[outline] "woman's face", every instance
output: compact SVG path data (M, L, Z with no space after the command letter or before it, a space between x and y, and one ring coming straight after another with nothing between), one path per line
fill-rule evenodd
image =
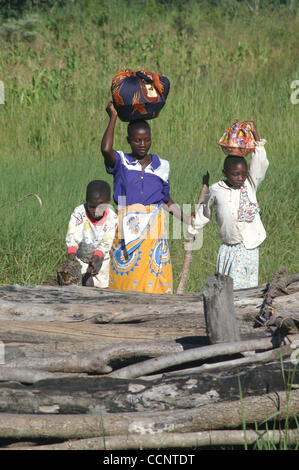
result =
M132 154L136 159L140 160L147 156L149 150L151 146L151 134L149 130L144 129L140 128L140 129L135 130L129 138L128 136L128 142L131 146Z
M240 188L244 183L248 175L248 169L246 164L244 163L240 163L233 165L227 170L223 170L223 174L227 179L231 186L235 188Z

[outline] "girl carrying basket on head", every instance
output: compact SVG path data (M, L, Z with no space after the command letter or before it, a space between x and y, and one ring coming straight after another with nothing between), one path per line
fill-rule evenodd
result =
M259 186L264 179L269 163L267 159L265 148L266 139L260 139L253 121L247 121L243 123L250 126L256 143L256 147L251 160L249 170L246 159L242 156L228 155L224 161L223 174L224 178L211 186L204 203L199 206L191 225L188 226L188 232L193 235L197 234L211 219L212 207L216 205L216 218L220 229L219 233L222 243L218 251L216 272L224 274L233 278L234 290L258 286L259 247L266 237L266 233L259 214L259 207L256 197L256 192Z

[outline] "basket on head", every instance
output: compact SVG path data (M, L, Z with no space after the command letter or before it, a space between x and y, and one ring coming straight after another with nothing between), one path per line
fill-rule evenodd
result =
M248 124L240 122L239 120L235 120L231 127L227 128L218 143L221 147L224 153L228 155L235 155L244 157L255 150L256 145L254 137Z
M112 81L111 90L113 103L121 120L126 122L136 120L147 120L157 118L166 101L169 91L170 83L167 77L161 76L148 71L140 71L134 72L130 69L115 75Z

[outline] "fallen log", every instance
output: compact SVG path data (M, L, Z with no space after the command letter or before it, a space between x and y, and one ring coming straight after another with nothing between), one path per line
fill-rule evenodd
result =
M229 355L251 350L264 349L264 350L271 349L275 346L274 341L272 337L253 340L236 342L232 343L220 343L199 348L195 348L181 352L145 361L141 364L131 365L118 370L114 371L109 374L111 377L128 378L134 378L142 376L178 365L194 361L202 360L218 356Z
M54 444L31 446L25 446L19 445L18 450L127 450L132 450L176 448L193 448L215 446L241 446L245 447L255 444L257 448L275 450L275 446L282 444L282 448L297 444L299 440L299 430L295 429L289 429L285 431L275 430L229 430L225 430L196 432L190 433L159 433L152 435L150 434L145 436L137 434L126 436L122 435L73 440ZM193 452L188 455L182 455L180 460L178 454L176 463L184 464L188 462L192 463ZM9 446L0 449L3 450L10 450ZM105 464L105 456L101 459ZM151 462L154 463L153 457Z
M26 286L0 286L0 320L42 321L49 322L54 321L74 323L108 323L149 322L165 318L171 322L171 318L182 317L186 324L188 324L188 318L196 317L197 328L205 328L203 304L203 295L199 293L192 293L181 295L162 296L157 294L150 294L89 288L76 286L62 287ZM253 322L263 301L264 285L256 288L234 291L234 298L235 314L238 321L248 323ZM299 307L299 296L297 296L295 301ZM281 297L276 297L275 301L281 302ZM299 284L296 290L289 297L299 291ZM292 275L292 279L296 279L296 275Z
M35 383L31 386L18 383L0 383L0 412L13 413L64 414L75 413L85 414L112 413L135 411L145 411L199 408L216 402L238 400L241 388L243 397L261 395L271 392L284 390L287 382L299 383L299 372L293 375L293 367L285 365L285 371L283 376L280 362L272 364L261 365L254 368L235 365L225 372L221 365L217 364L217 368L211 369L203 369L198 373L192 373L182 376L178 374L173 376L166 374L151 381L144 379L115 379L108 377L90 377L86 376L58 377L50 377Z
M55 378L56 379L61 377L65 377L65 374L47 372L40 370L36 370L32 368L23 368L15 367L11 368L3 366L0 366L0 382L5 381L11 381L25 383L30 384L38 382L42 380Z
M147 436L159 433L185 433L204 430L233 429L243 424L258 423L268 419L275 414L275 421L290 419L299 414L299 390L293 390L289 392L278 392L256 397L247 397L241 401L222 402L205 406L199 409L162 411L164 412L111 413L94 415L49 415L13 414L1 413L0 428L0 438L20 440L35 440L50 439L61 440L89 438L93 437L102 438L109 436L138 434Z
M7 362L1 369L10 368L19 368L32 369L55 372L90 373L105 374L111 372L113 368L107 364L116 359L122 360L130 358L143 357L156 357L183 350L183 346L179 343L167 341L157 341L155 342L144 342L140 343L136 342L119 343L102 349L84 352L61 353L59 354L45 351L37 357L32 356L22 357Z

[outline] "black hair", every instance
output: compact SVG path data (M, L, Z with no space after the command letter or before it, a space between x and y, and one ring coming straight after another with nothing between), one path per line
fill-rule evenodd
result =
M246 168L248 168L248 164L246 159L245 158L245 157L234 155L229 155L225 158L223 168L226 172L230 170L232 166L239 165L237 164L242 164L246 166ZM252 178L248 172L248 176L247 177L251 185L251 186L255 187L254 180L253 182Z
M151 130L150 126L147 121L143 120L139 120L137 121L130 121L127 128L128 136L130 138L136 130L143 129L148 131L151 132Z
M106 182L102 180L95 180L90 182L87 186L86 191L86 201L90 201L92 199L97 199L102 200L107 202L110 201L111 197L111 190L110 185Z
M231 167L239 164L243 164L247 167L248 167L246 159L243 157L235 155L228 155L225 159L223 168L225 171L229 171Z

